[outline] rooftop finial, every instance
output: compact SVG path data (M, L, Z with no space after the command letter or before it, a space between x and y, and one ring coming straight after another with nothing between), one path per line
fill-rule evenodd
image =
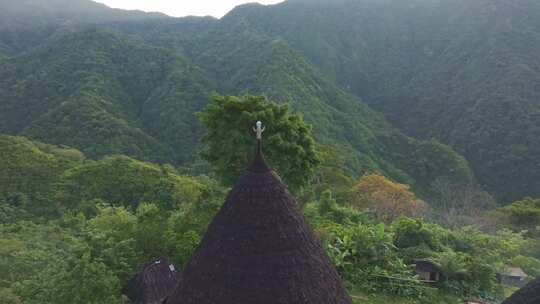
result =
M262 140L262 134L265 130L265 126L263 126L261 121L257 121L255 127L253 127L253 131L257 134L256 135L257 140Z
M256 155L259 157L262 157L262 134L265 130L265 125L264 127L261 121L257 121L255 127L253 127L253 131L256 133L257 145Z

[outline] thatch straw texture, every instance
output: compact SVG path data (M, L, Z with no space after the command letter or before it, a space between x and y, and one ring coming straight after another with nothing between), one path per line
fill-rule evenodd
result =
M182 282L166 303L171 304L340 304L351 304L351 300L343 286L341 280L319 241L303 217L295 201L277 175L270 170L259 152L247 173L241 177L229 194L225 203L209 227L206 234L184 272Z
M540 304L540 278L538 278L517 291L511 296L505 300L502 304Z

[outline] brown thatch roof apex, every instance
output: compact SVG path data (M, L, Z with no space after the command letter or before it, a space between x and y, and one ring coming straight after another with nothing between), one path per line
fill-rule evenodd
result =
M166 304L340 304L348 304L352 303L335 269L321 244L303 217L294 199L280 179L267 165L261 152L259 143L258 152L245 175L240 178L229 194L224 205L208 228L207 232L184 272L182 282L168 300Z

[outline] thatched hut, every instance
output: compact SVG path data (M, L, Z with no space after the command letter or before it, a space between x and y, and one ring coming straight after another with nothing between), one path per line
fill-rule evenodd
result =
M540 278L538 278L517 291L511 296L505 300L502 304L540 304Z
M512 286L523 287L526 282L526 278L529 276L519 267L509 267L502 272L498 274L498 277L501 284L508 286Z
M439 268L436 264L429 260L415 260L414 267L415 271L421 280L427 283L435 283L439 281L442 275L442 274Z
M136 304L161 304L172 292L179 282L181 277L180 271L167 259L162 257L146 264L142 268L127 284L122 290L122 293L129 298L130 302Z
M238 181L228 196L225 203L209 227L199 247L184 270L182 282L165 303L169 304L341 304L352 304L351 299L344 288L337 272L319 241L301 213L296 202L278 176L269 168L261 152L259 139L257 153L249 169Z

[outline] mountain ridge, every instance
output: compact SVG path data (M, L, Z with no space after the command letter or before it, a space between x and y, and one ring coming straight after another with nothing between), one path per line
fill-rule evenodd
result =
M419 178L406 172L426 170L410 159L418 156L410 152L423 150L421 141L396 139L404 135L397 131L371 132L393 128L377 111L406 134L430 142L440 141L451 146L468 159L482 185L502 201L538 194L539 166L534 165L540 158L540 149L535 140L539 131L536 97L537 66L533 57L510 54L508 46L533 34L538 22L531 18L523 18L522 8L530 6L533 14L538 6L530 1L477 0L448 3L440 0L399 3L393 0L376 1L346 0L335 2L290 0L279 4L268 6L250 4L237 7L222 18L157 18L146 16L132 19L124 17L97 24L68 27L47 39L48 43L64 37L65 33L85 31L93 27L112 28L136 43L159 47L180 57L193 70L182 74L196 90L184 96L184 100L198 99L191 112L201 108L210 91L216 90L225 94L259 93L280 101L291 101L295 110L303 112L317 130L315 134L322 143L338 144L349 160L352 175L371 170L380 170L401 181L414 183ZM173 149L186 145L175 139L174 128L168 128L165 136L159 131L168 124L156 124L166 108L175 104L174 97L158 96L145 106L152 118L145 120L144 132L159 142L176 141ZM166 121L179 123L186 130L196 128L186 133L193 144L201 131L193 117L187 115L182 123L170 116ZM531 54L537 40L533 39L526 43L519 43L521 49L515 54ZM165 99L169 100L155 109L151 105ZM520 29L527 29L526 33L511 36ZM192 153L194 149L183 149L181 155ZM432 157L419 157L425 161L436 162ZM467 42L476 42L472 47L464 48ZM168 89L175 88L169 80ZM176 93L182 95L183 87Z
M481 183L502 201L510 201L525 195L540 196L540 185L537 181L540 174L540 150L535 139L539 133L540 63L534 53L540 46L539 22L540 6L536 1L511 1L489 0L461 1L419 0L403 2L393 0L373 1L364 0L322 1L290 0L272 7L240 6L225 17L243 23L255 30L271 36L282 38L302 54L325 75L350 92L360 97L373 108L385 114L389 121L411 136L423 139L434 138L453 147L470 161Z
M0 74L5 80L0 85L0 91L5 93L0 105L3 122L0 126L0 132L23 135L54 144L63 144L80 149L92 159L119 152L145 160L165 162L181 165L194 158L203 131L194 114L205 105L213 89L228 94L257 93L281 102L291 102L295 110L302 112L315 128L315 136L321 143L339 146L349 161L349 175L357 175L370 171L381 171L398 180L405 181L425 191L439 175L467 181L472 176L465 161L448 148L440 150L443 161L433 159L438 146L408 138L385 122L383 117L362 104L356 97L349 95L324 78L284 42L246 32L242 34L218 32L201 37L201 41L192 41L206 52L191 52L145 44L123 34L108 30L92 29L66 35L22 56L10 59L0 67ZM389 146L399 141L400 151L393 151ZM253 58L246 62L243 58Z

